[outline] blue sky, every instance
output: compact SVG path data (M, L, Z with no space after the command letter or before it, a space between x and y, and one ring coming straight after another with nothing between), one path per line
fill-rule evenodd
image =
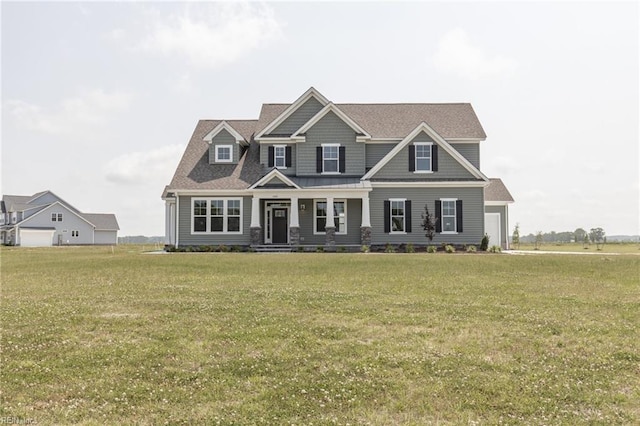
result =
M3 2L0 7L2 30L2 118L1 185L3 194L31 194L48 188L86 212L115 212L123 235L163 235L164 229L162 190L170 180L198 119L257 118L262 102L292 102L312 85L333 102L471 102L488 136L481 146L481 170L490 177L501 177L517 201L511 207L510 224L519 223L523 233L603 227L608 234L639 234L639 11L637 2L491 2L219 3Z

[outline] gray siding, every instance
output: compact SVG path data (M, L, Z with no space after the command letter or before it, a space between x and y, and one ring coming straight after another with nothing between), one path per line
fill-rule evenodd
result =
M260 146L260 162L265 168L268 168L268 152L270 146L279 145L285 145L291 148L292 162L292 166L285 169L279 169L284 175L291 176L296 176L296 158L297 144L279 144L268 144L270 145L262 144Z
M354 130L345 123L334 112L329 112L312 127L307 132L306 137L306 141L299 144L296 155L297 171L298 176L318 175L316 168L316 147L326 143L338 143L346 147L346 166L344 175L357 176L362 176L365 172L365 148L364 143L356 142L356 134Z
M477 143L451 143L452 146L472 164L477 168L480 169L480 155L479 151L480 145Z
M348 244L359 245L361 240L360 227L362 220L361 199L347 199L347 234L344 235L336 234L335 239L337 245ZM305 203L306 209L299 212L300 232L300 244L305 245L324 245L326 241L326 234L314 235L314 204L312 199L299 200L301 204Z
M367 171L373 167L385 156L396 146L396 143L390 143L386 144L365 144L366 155L365 166Z
M415 173L409 171L409 146L407 145L401 150L379 171L375 174L374 178L379 179L409 179L431 180L454 179L475 179L475 177L441 147L438 148L438 171L431 173ZM412 140L410 144L416 142L427 142L432 140L423 131Z
M507 246L507 240L509 237L509 231L507 228L507 224L508 214L506 206L485 206L485 213L500 213L500 229L501 239L500 244L494 241L490 241L489 245L499 245L504 248Z
M184 196L179 197L178 236L178 246L199 245L217 245L221 244L230 245L250 245L250 239L251 207L252 197L243 197L242 210L242 234L221 235L217 234L191 235L191 224L192 198L210 198L207 196L198 197ZM239 198L237 197L219 197L222 198Z
M117 231L95 231L94 238L94 244L106 244L113 245L117 244Z
M94 244L94 230L93 226L78 216L71 210L65 206L57 204L48 207L44 209L38 214L31 217L21 227L27 228L32 227L55 228L56 230L53 239L53 244L57 245L59 241L63 244L77 245ZM62 222L52 222L51 217L52 213L63 213ZM72 237L72 231L78 231L78 237Z
M465 244L479 245L484 233L484 211L483 188L375 188L370 194L370 208L372 228L372 244L400 243L429 244L438 245L442 243ZM430 212L440 217L440 212L435 212L435 200L442 198L456 198L463 201L463 232L456 234L436 234L432 242L428 241L421 226L423 211L427 203ZM412 201L412 232L405 235L401 234L384 234L384 201L391 198L405 198Z
M222 129L213 139L210 145L209 150L209 164L215 164L215 145L232 145L232 164L236 164L239 160L240 154L240 147L233 136L229 132L224 129ZM229 163L220 163L223 164L231 164Z
M275 128L270 134L277 135L285 135L289 136L301 128L305 124L323 108L322 104L318 100L313 97L311 97L295 111L282 123Z

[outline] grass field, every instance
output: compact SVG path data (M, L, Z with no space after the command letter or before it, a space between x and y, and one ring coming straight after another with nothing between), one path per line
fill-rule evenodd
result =
M124 246L114 248L1 249L2 307L1 417L48 424L343 424L640 424L640 256L582 256L562 255L528 256L449 254L238 254L226 253L149 255L136 247Z
M608 243L603 245L599 251L595 244L587 245L586 249L582 243L546 243L539 246L539 251L552 251L565 252L588 253L596 253L605 254L609 253L628 254L640 254L640 243ZM533 244L520 244L518 250L535 250L535 245Z

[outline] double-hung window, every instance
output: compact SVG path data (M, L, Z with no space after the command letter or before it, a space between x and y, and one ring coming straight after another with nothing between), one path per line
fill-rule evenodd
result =
M334 200L333 204L334 222L335 230L336 234L347 234L347 205L346 200ZM322 234L326 232L327 206L327 202L322 200L316 200L314 212L315 220L315 228L314 232L317 234Z
M432 144L428 143L415 143L415 172L432 172Z
M442 232L457 232L456 225L456 199L441 199L442 210L441 214L442 226Z
M391 232L405 232L405 200L390 200L390 206L391 210L390 212L391 228Z
M322 146L322 150L323 158L322 156L323 166L323 173L338 173L340 169L339 166L339 150L340 146L337 144L326 144Z
M241 233L242 225L242 199L214 198L208 198L206 199L193 199L192 210L192 233Z
M232 162L232 158L233 146L231 145L215 145L215 162Z
M277 168L286 168L286 146L282 145L282 146L275 145L277 146L274 146L274 166Z

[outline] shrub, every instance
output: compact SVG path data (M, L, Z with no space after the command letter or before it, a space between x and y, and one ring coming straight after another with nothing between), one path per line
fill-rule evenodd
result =
M325 251L323 246L317 246L316 251L316 252L321 253Z
M481 241L480 248L481 251L487 251L489 243L489 236L486 234L485 234Z
M221 252L225 253L230 251L230 248L227 246L223 244L222 244L218 246L218 251Z
M243 251L242 247L238 245L235 245L231 247L231 252L241 252Z
M363 253L369 253L370 251L370 246L366 245L362 245L360 251Z
M405 250L407 254L408 253L415 253L415 248L413 244L412 243L408 243Z
M493 245L492 247L491 245L490 252L493 253L500 253L501 251L501 247L497 245Z
M389 243L387 243L385 247L385 253L395 253L396 251L395 247Z
M446 245L445 247L445 251L448 253L454 253L456 250L454 246L452 245Z
M437 250L436 246L433 246L431 245L427 247L427 253L436 253L437 251Z
M469 253L473 253L477 252L477 249L475 245L470 245L466 247L466 252Z
M342 253L346 252L346 248L344 246L340 246L337 248L337 252Z

